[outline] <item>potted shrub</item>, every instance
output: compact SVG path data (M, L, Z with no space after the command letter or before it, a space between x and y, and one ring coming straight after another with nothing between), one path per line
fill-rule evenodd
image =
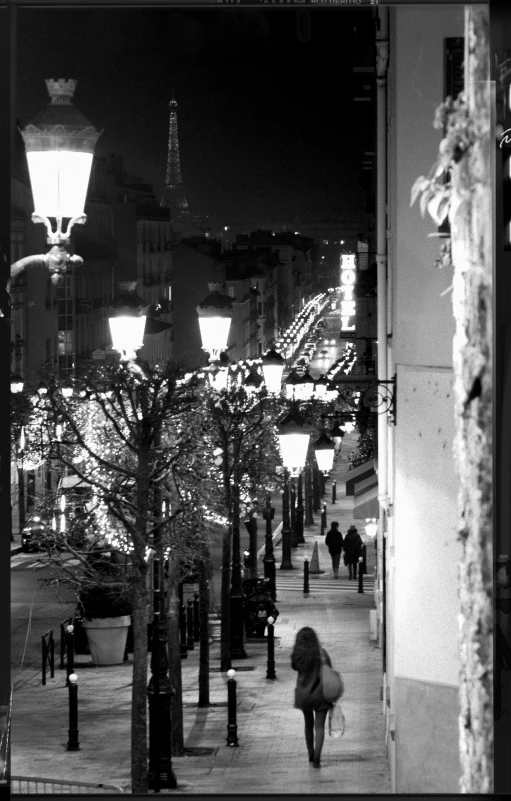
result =
M104 583L87 586L80 591L80 601L84 614L83 626L86 631L93 663L97 665L108 665L121 664L124 660L124 656L128 631L130 624L131 606L125 583Z

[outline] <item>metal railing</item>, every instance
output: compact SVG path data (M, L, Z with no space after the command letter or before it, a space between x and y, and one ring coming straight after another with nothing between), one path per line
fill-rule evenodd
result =
M11 776L10 781L11 794L113 794L124 794L123 789L116 785L112 784L95 783L78 781L70 781L37 777Z
M53 630L50 630L41 636L42 644L42 685L46 685L46 674L47 664L49 664L51 678L54 678L54 647Z

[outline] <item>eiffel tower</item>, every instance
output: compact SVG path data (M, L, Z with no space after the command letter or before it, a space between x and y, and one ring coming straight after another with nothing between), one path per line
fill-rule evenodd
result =
M160 204L161 207L169 208L176 218L188 217L190 213L183 186L181 172L179 150L177 119L177 111L178 105L175 99L173 89L173 95L172 99L169 103L170 112L167 169L166 170L165 188Z

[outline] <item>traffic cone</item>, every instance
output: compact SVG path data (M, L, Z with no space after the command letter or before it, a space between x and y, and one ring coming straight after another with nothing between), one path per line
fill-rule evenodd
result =
M324 573L325 571L320 570L319 564L318 545L317 540L314 544L314 547L310 565L309 568L309 573L311 575Z

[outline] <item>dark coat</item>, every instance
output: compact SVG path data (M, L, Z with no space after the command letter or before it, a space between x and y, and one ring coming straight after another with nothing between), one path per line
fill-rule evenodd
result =
M313 667L311 671L307 673L298 672L297 682L295 690L295 707L304 711L316 711L329 709L334 705L325 700L322 693L321 672L323 661L331 667L331 661L329 656L325 649L321 647L321 661ZM291 666L293 670L298 670L292 659Z
M343 536L341 532L336 528L332 528L326 533L325 543L331 555L338 554L342 553L343 545Z
M355 564L362 555L362 550L363 542L358 532L348 531L344 539L343 546L345 554L344 555L344 562L346 565L351 564Z

